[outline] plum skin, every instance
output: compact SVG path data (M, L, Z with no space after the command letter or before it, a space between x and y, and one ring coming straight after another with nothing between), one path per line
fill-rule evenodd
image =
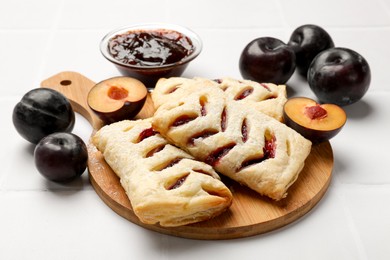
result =
M123 76L119 76L106 79L98 83L88 92L87 103L90 109L102 120L104 124L108 124L127 119L133 119L142 109L147 99L148 91L144 84L137 79ZM115 109L110 105L112 101L116 101L117 105L119 102L122 106ZM107 104L103 109L101 106L102 104Z
M70 132L73 130L75 122L75 114L68 99L59 92L52 89L44 88L36 88L26 93L14 108L12 117L13 123L17 131L23 138L36 145L43 137L55 132Z
M312 142L313 145L321 143L327 141L335 136L341 131L342 127L334 129L335 130L317 130L306 127L299 124L289 117L285 111L283 115L284 116L285 124L299 133L304 137Z
M272 37L261 37L256 39L255 39L246 45L241 54L239 61L239 68L243 78L253 80L258 82L262 82L278 84L285 84L293 74L296 66L295 63L295 54L292 48L280 40Z
M341 131L347 120L347 116L344 110L339 106L332 104L325 104L321 105L312 99L305 97L292 97L284 104L283 111L283 116L285 124L299 133L314 144L318 144L327 141L337 135Z
M57 132L49 135L43 138L36 146L34 152L34 156L35 166L42 175L49 180L57 182L65 182L70 181L82 175L87 166L88 156L87 146L86 145L81 138L74 134L63 132Z
M330 48L317 55L310 65L308 72L308 82L310 87L321 103L332 103L340 106L344 106L352 104L360 100L368 90L371 79L371 73L369 65L365 58L358 53L348 48Z
M334 47L334 43L331 37L322 27L312 24L307 24L299 27L295 29L290 37L288 44L294 50L296 57L296 66L297 70L300 74L306 78L308 69L312 61L316 55L324 50Z

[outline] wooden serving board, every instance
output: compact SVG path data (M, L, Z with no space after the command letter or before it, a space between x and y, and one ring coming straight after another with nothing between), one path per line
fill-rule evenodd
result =
M162 233L181 237L199 239L230 239L251 236L271 231L286 225L298 219L307 213L318 203L325 193L330 183L333 165L333 153L329 141L314 146L298 179L288 190L288 196L280 201L276 202L257 193L233 181L221 176L226 185L230 188L233 194L233 202L229 210L213 219L199 223L173 228L162 227L158 225L148 225L140 222L133 212L130 202L116 175L106 163L101 153L89 142L88 147L89 159L88 166L90 180L96 192L109 207L121 216L142 227ZM60 91L70 100L74 110L86 118L91 124L94 130L92 134L101 127L102 123L89 108L87 104L87 94L95 83L87 78L75 72L62 72L43 81L40 87L47 87ZM142 111L138 114L136 118L146 118L152 116L154 111L153 103L149 96Z

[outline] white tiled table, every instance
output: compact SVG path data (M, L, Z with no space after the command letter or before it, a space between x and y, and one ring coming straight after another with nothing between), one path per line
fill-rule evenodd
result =
M42 0L2 1L0 11L0 115L3 122L0 128L0 158L2 166L0 173L0 259L225 259L350 259L390 259L390 137L390 67L390 0L358 0L296 1L278 0L256 1L162 0L136 1L120 0L100 1L62 0L58 1ZM184 25L199 33L204 43L203 52L188 68L184 76L200 76L212 78L227 76L239 78L238 61L241 50L250 40L262 36L274 36L286 42L294 28L302 24L311 23L320 25L328 30L337 45L352 48L367 58L372 70L372 83L369 91L361 101L346 108L349 120L341 133L331 141L335 158L332 182L325 196L315 208L299 220L283 228L264 234L248 238L220 241L199 241L168 236L143 229L117 215L100 200L89 182L87 173L69 185L60 185L46 181L35 169L33 161L33 148L16 133L11 121L12 108L28 90L38 87L41 81L61 71L70 70L79 72L96 81L119 74L100 54L97 46L104 34L115 27L142 22L166 22ZM288 83L290 95L301 95L314 97L305 81L295 74ZM74 132L87 141L92 129L85 120L78 115Z

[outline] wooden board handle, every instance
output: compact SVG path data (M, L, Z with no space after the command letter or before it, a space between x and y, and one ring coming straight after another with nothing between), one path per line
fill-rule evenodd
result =
M69 100L71 104L74 111L79 113L87 119L94 129L100 129L103 124L102 122L89 107L87 103L87 97L90 90L95 84L94 82L80 74L76 72L67 71L61 72L41 82L41 87L51 88L60 92L66 96Z
M64 71L66 72L61 72L41 82L41 87L51 88L60 92L66 96L70 100L73 110L86 118L95 130L100 129L104 124L90 108L88 105L87 100L88 94L90 90L96 83L92 81L84 76L76 72L68 71ZM141 111L136 115L134 119L147 118L153 116L155 109L150 94L148 94L147 98L143 107Z

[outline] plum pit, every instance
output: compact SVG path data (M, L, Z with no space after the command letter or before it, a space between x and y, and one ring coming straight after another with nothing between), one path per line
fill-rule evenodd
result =
M318 104L317 104L313 106L309 106L305 107L304 112L304 114L308 116L312 120L325 118L327 115L327 111Z
M111 86L108 91L107 95L112 99L119 100L126 99L124 98L128 97L128 90L127 90L124 88L123 87Z

